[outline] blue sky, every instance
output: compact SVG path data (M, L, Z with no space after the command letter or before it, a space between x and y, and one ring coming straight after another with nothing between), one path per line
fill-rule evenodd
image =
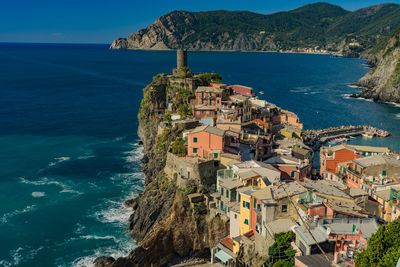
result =
M214 0L191 1L185 0L98 0L0 0L0 42L39 42L62 43L110 43L117 37L124 37L151 24L158 17L168 12L175 10L202 11L222 9L229 10L247 10L265 14L293 9L317 1L295 0ZM384 3L389 1L370 0L331 0L330 3L339 5L348 10L353 10L372 5ZM389 2L400 4L400 0L393 0Z

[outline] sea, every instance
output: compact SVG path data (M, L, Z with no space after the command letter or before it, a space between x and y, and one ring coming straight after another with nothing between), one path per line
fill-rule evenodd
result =
M143 189L144 176L141 170L142 147L138 145L137 126L137 114L142 96L142 88L148 84L157 73L170 73L175 66L177 57L173 51L121 51L109 50L107 45L49 44L23 44L1 43L0 51L0 266L91 266L95 258L101 256L125 256L136 247L127 230L130 211L122 205L124 200L137 196ZM350 86L368 71L365 60L335 57L327 55L229 52L188 52L188 63L193 72L216 72L222 75L224 83L252 86L256 92L265 92L259 97L298 114L307 129L325 128L330 126L367 124L390 131L392 137L368 139L358 138L351 139L351 143L384 146L400 151L400 106L392 103L380 103L359 99L352 99L348 96L362 89Z

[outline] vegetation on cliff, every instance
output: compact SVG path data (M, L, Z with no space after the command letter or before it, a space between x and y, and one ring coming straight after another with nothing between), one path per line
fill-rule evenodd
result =
M400 6L395 4L388 4L373 6L350 12L340 7L326 3L314 3L294 10L266 15L245 11L226 11L222 10L203 12L174 11L158 18L152 25L126 38L119 38L112 43L111 48L116 49L175 49L182 46L188 49L199 50L232 50L255 51L287 50L293 48L318 47L349 53L360 52L372 48L378 39L391 34L396 27L400 25ZM359 42L360 46L352 50L346 45L352 42Z
M296 253L291 244L295 239L295 234L291 231L289 232L276 234L274 238L275 241L271 247L269 247L268 253L269 257L265 263L266 266L271 267L287 267L294 266L294 257Z
M372 235L368 243L367 249L356 255L355 265L360 267L375 266L395 266L400 256L400 218L386 225L381 226L376 233Z
M358 81L357 85L365 88L365 90L354 97L360 97L372 99L375 101L390 102L395 102L400 103L400 26L389 39L387 38L378 43L368 61L372 67L371 71Z

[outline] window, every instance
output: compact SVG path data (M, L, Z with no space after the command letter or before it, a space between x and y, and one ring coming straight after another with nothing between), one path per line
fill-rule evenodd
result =
M250 209L250 203L246 201L243 201L243 207L249 209Z
M234 219L237 219L237 214L234 214Z
M217 101L217 104L221 103L220 102L219 98Z
M204 99L202 97L201 102L201 104L204 104Z
M290 173L291 178L294 178L295 176L295 171L291 171L291 175Z
M283 212L287 212L287 205L282 205L282 207L281 211Z
M202 92L202 98L204 98L204 92Z
M249 224L247 217L244 221L244 224L247 225Z
M241 201L241 197L240 193L238 198L239 202Z
M218 153L214 153L214 158L218 158Z
M193 153L197 153L198 151L198 149L197 148L193 148Z
M212 99L209 99L209 105L212 105Z
M212 97L212 92L211 93L210 91L209 96Z
M194 137L193 140L194 143L197 143L198 142L198 138L196 137Z
M255 210L257 206L257 201L255 197L254 199L253 206Z
M221 186L221 194L223 197L224 193L224 190Z
M385 176L386 176L387 172L386 174L386 170L382 170L382 175Z
M229 198L229 190L226 190L226 197Z

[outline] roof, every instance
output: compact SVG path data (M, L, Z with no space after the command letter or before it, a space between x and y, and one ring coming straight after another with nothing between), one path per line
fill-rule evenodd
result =
M272 195L271 188L269 187L265 187L267 188L263 188L252 193L252 196L257 199L260 200L267 200L272 199Z
M222 261L222 262L226 263L233 258L232 257L232 256L227 253L223 250L219 250L215 255L215 257Z
M222 93L223 91L223 89L209 86L205 87L206 86L201 86L196 89L196 93L199 92L213 92Z
M316 243L312 237L314 235L314 237L317 242L318 243L322 243L328 240L328 236L326 232L318 227L310 228L310 232L313 234L311 236L304 225L294 227L295 232L299 235L304 242L309 246L316 244Z
M243 186L243 184L240 180L236 179L229 178L225 178L220 180L220 183L224 188L231 189Z
M324 202L326 206L330 207L333 210L338 213L349 215L360 218L367 218L368 216L364 210L359 206L348 202L342 202L334 201L330 200L332 201Z
M263 121L259 119L255 119L255 120L250 121L242 124L242 126L246 126L251 124L255 124L260 125L267 128L269 127L269 124L268 123Z
M363 167L368 167L373 166L382 165L387 163L383 155L374 155L376 156L371 156L360 158L354 160L352 161Z
M304 264L304 266L310 267L314 267L331 266L330 262L328 262L323 254L311 254L313 255L301 256L297 256L296 255L295 260L299 261Z
M266 227L268 230L272 235L279 233L291 231L291 228L296 225L293 221L287 218L283 219L280 219L268 222L266 225Z
M225 131L222 130L208 125L205 125L197 127L190 132L188 133L191 134L204 131L209 133L221 136L224 136L225 132Z
M231 250L233 250L233 241L230 237L226 237L219 242L226 247Z
M308 155L311 151L300 147L298 147L297 146L293 148L292 151L293 152L304 156Z
M353 197L361 196L366 195L367 195L369 194L360 188L356 187L357 188L350 188L349 195Z
M233 95L229 97L232 102L243 102L247 100L248 98L249 100L249 97L239 94L235 94L237 95Z
M273 197L275 199L285 198L286 197L296 195L307 191L307 189L297 182L289 182L291 183L282 184L278 186L274 186L271 188Z
M378 230L379 226L374 218L339 218L337 219L323 219L322 222L323 225L327 230L328 226L330 230L330 234L355 234L363 236L366 239L368 239ZM355 225L357 229L361 231L361 233L356 231L355 233L353 230L353 226Z
M302 184L307 188L311 189L317 193L328 195L345 198L350 198L350 196L343 191L338 188L337 188L332 184L325 180L317 180L313 181L309 181Z
M215 110L216 108L215 106L211 105L197 105L193 108L196 110Z
M371 146L353 145L345 144L346 147L351 148L358 151L363 152L367 152L382 153L386 153L390 151L391 150L387 147L379 147Z
M329 149L333 151L333 152L344 149L347 149L359 152L365 152L382 153L386 153L390 151L391 150L387 147L380 147L370 146L352 145L344 143L339 145L333 146Z
M383 190L375 192L375 195L385 200L386 201L390 200L390 193L391 189L386 189L388 190Z

